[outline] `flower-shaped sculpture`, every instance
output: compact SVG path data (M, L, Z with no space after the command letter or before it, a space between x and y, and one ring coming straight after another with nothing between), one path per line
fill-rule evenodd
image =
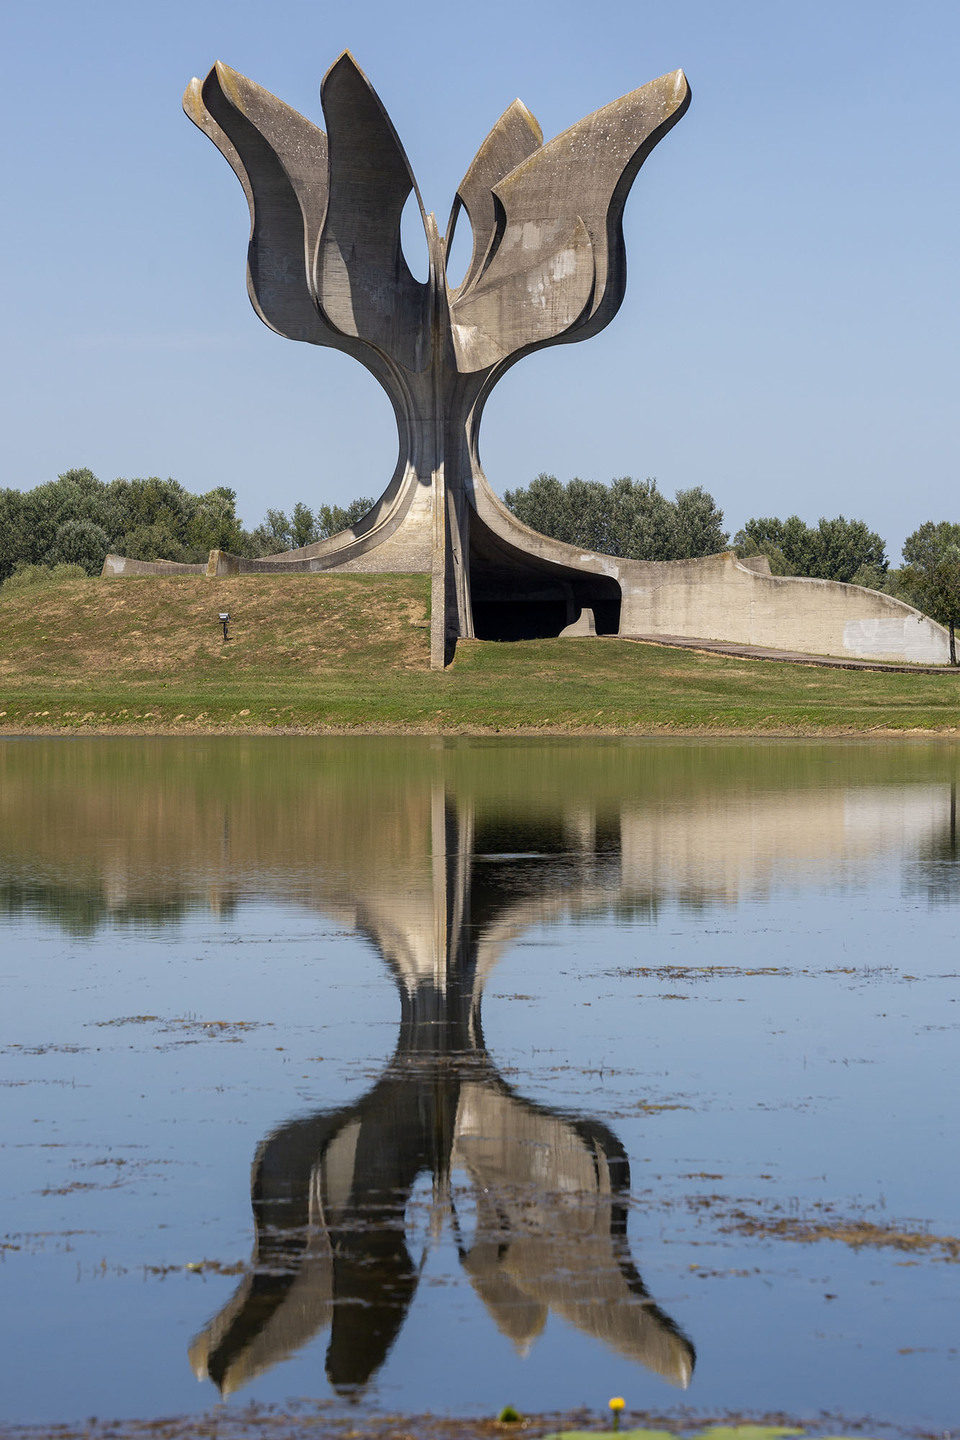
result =
M430 1233L436 1241L449 1231L461 1270L497 1328L523 1352L541 1335L550 1314L681 1388L689 1385L695 1362L694 1345L651 1297L636 1267L626 1233L631 1182L628 1155L616 1135L601 1121L529 1101L503 1079L484 1042L481 1012L483 985L508 940L558 908L597 904L608 860L588 841L571 855L569 837L541 817L512 820L488 810L480 826L472 796L451 791L432 795L430 894L392 889L343 900L343 910L376 947L394 976L402 1003L396 1051L371 1089L352 1105L301 1116L272 1131L258 1148L250 1183L256 1235L252 1264L234 1295L194 1340L190 1358L197 1377L209 1377L227 1395L291 1356L321 1331L330 1331L325 1369L334 1389L348 1393L363 1387L379 1372L417 1299L420 1270L413 1257L411 1202L419 1180L431 1179ZM516 850L529 844L534 853L523 859Z
M271 94L220 63L187 88L183 108L225 155L242 182L251 211L247 290L260 319L282 336L347 351L373 372L391 398L400 433L400 455L393 479L370 514L352 530L293 556L313 568L413 569L433 572L434 663L452 638L474 634L470 550L493 571L530 551L531 533L517 523L491 492L480 468L477 434L482 408L493 385L516 359L542 346L589 338L608 324L622 303L626 277L622 216L630 186L647 155L686 110L690 94L682 71L666 75L588 116L545 145L537 122L519 99L505 111L484 142L459 186L445 237L420 204L430 261L428 279L421 283L409 270L401 248L400 219L411 190L419 194L410 165L382 103L348 52L328 71L321 88L326 134ZM473 228L473 254L462 284L451 290L446 281L446 261L458 216L464 209ZM565 547L543 541L538 569L577 566ZM386 545L388 551L370 564L370 550Z
M504 1081L484 1046L480 1013L482 975L469 924L441 987L430 977L397 974L403 1004L399 1043L381 1078L356 1104L295 1119L271 1132L258 1149L250 1181L257 1240L251 1267L234 1295L194 1341L189 1355L195 1372L230 1395L328 1330L327 1376L341 1394L363 1389L382 1367L416 1300L420 1270L411 1253L409 1204L419 1177L431 1177L433 1198L429 1229L435 1240L449 1223L462 1271L498 1329L523 1353L542 1332L552 1311L569 1325L684 1389L696 1364L693 1344L652 1298L634 1264L626 1234L631 1172L626 1152L614 1133L602 1122L529 1102Z

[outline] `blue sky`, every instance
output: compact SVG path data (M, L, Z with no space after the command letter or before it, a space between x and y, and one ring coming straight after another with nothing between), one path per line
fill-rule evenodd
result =
M546 470L564 479L656 475L664 492L701 483L718 498L732 530L756 514L858 515L884 535L895 560L902 537L925 519L960 519L957 490L958 180L960 4L874 0L684 0L460 4L219 0L95 0L8 6L0 30L5 146L2 252L5 287L0 484L28 488L72 466L88 465L101 477L170 474L195 490L230 484L248 524L266 509L380 493L395 464L395 430L385 396L349 357L279 339L258 322L245 296L246 203L220 154L180 113L184 84L219 57L322 125L318 81L340 51L349 46L384 100L409 154L427 206L445 223L454 188L494 119L519 94L551 136L597 107L679 65L688 73L694 103L641 170L627 208L628 292L620 314L600 337L527 357L508 374L489 401L480 438L486 475L500 493Z

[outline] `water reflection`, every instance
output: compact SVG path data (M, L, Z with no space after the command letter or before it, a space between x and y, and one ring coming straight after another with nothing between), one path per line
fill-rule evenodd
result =
M859 885L886 855L903 867L905 889L938 903L960 900L960 866L956 838L957 754L940 745L566 743L516 744L350 740L289 742L227 739L210 741L33 741L0 743L0 917L36 916L85 936L105 925L158 927L202 911L227 919L242 901L261 897L306 905L354 926L372 926L386 955L400 962L418 932L410 917L430 900L434 795L438 788L473 808L480 852L578 855L577 906L654 919L665 903L692 909L734 905L782 883ZM517 897L531 888L524 924L564 912L569 897L560 872L553 893L529 878L538 864L520 859L500 872L502 890Z
M931 903L956 903L960 898L960 841L958 837L957 784L954 780L949 786L949 799L930 834L924 837L919 845L916 862L907 884L908 893L920 893Z
M382 1366L414 1301L423 1260L411 1254L411 1230L424 1230L411 1213L411 1198L424 1175L431 1180L426 1232L450 1225L461 1267L497 1327L524 1351L543 1330L550 1312L681 1387L688 1385L696 1358L693 1345L647 1294L627 1242L628 1158L609 1127L526 1101L505 1082L484 1046L480 1013L482 985L504 940L541 896L594 889L604 862L591 845L571 854L559 829L526 824L495 835L508 852L485 849L473 805L435 791L431 816L432 903L404 913L362 909L358 919L392 969L400 991L401 1019L397 1049L379 1080L358 1104L297 1119L270 1134L258 1150L251 1183L256 1243L251 1269L234 1296L190 1347L192 1367L228 1394L290 1355L319 1331L330 1328L325 1371L335 1390L349 1393L365 1385Z
M498 1328L523 1350L553 1316L682 1386L695 1363L692 1345L646 1293L626 1240L629 1164L619 1139L602 1123L529 1102L512 1090L483 1046L481 992L503 948L532 926L603 912L655 921L662 907L732 907L792 886L812 893L869 886L882 866L928 903L960 902L955 751L939 746L749 745L332 741L267 741L46 741L0 744L0 916L37 916L84 937L106 925L170 927L200 910L243 930L249 901L301 908L367 936L391 971L400 994L401 1029L395 1053L365 1098L347 1108L300 1117L270 1133L255 1158L252 1197L257 1242L251 1267L235 1295L192 1346L191 1362L228 1394L329 1329L327 1371L336 1389L356 1392L381 1368L416 1299L425 1239L445 1226L469 1283Z

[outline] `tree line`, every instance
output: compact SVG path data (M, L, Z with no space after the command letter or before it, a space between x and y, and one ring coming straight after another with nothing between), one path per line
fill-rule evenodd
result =
M610 485L575 478L563 485L553 476L542 473L527 487L505 492L504 502L514 515L530 528L578 547L629 558L653 560L692 559L726 549L729 536L723 527L723 514L710 494L701 487L678 491L673 502L659 491L656 480L615 479Z
M699 558L731 547L740 558L766 555L772 574L826 579L876 589L908 602L949 628L951 662L956 663L955 629L960 623L960 523L927 521L903 542L903 567L891 568L883 538L858 519L821 517L814 527L797 516L751 518L731 540L723 527L723 513L711 495L700 487L677 491L673 501L659 491L656 480L615 479L609 486L576 478L564 484L551 475L541 474L528 487L505 492L505 504L523 523L540 532L578 546L637 560L662 561Z
M741 557L766 555L773 574L819 578L866 586L905 600L950 628L953 653L955 627L960 624L960 523L927 521L906 539L900 569L890 565L884 540L861 520L823 517L812 527L797 516L752 518L730 539L722 511L709 493L700 486L678 490L672 500L659 490L656 479L617 478L609 484L575 478L565 483L543 472L528 486L505 492L504 503L519 520L536 531L584 549L647 561L694 559L732 548ZM347 506L295 504L290 515L272 507L258 526L248 531L236 513L236 492L224 486L196 495L174 480L155 477L102 482L88 469L74 469L28 492L0 488L0 582L28 570L42 572L67 565L92 576L99 573L109 551L137 559L203 563L212 548L254 558L300 547L331 536L358 522L374 501L362 496Z
M0 488L0 582L27 567L79 566L87 575L100 574L107 552L147 561L159 558L185 563L203 563L213 548L253 558L295 548L332 535L354 523L372 506L372 500L360 498L347 507L322 505L316 512L298 502L289 519L283 511L269 508L263 523L248 531L236 514L236 493L222 486L197 496L174 480L152 477L101 482L89 469L74 469L28 492Z

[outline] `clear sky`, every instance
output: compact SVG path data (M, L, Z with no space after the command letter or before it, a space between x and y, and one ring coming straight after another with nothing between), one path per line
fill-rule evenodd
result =
M78 465L103 477L170 474L193 490L233 486L244 521L256 524L266 508L379 494L394 467L397 440L388 403L371 377L347 356L279 339L257 320L245 295L246 201L228 165L179 110L183 86L219 57L322 125L318 81L341 50L349 46L384 100L413 164L426 205L445 223L454 189L491 124L516 95L536 113L548 138L599 106L679 65L692 83L693 105L641 170L627 207L628 293L620 314L601 336L523 359L493 393L481 431L483 466L499 493L548 470L562 479L655 475L666 493L701 483L717 497L732 531L752 514L857 515L886 537L894 561L904 535L925 519L958 519L957 284L960 7L956 0L608 0L603 4L506 0L439 5L423 0L272 0L38 0L6 7L0 26L4 160L1 484L28 488Z

